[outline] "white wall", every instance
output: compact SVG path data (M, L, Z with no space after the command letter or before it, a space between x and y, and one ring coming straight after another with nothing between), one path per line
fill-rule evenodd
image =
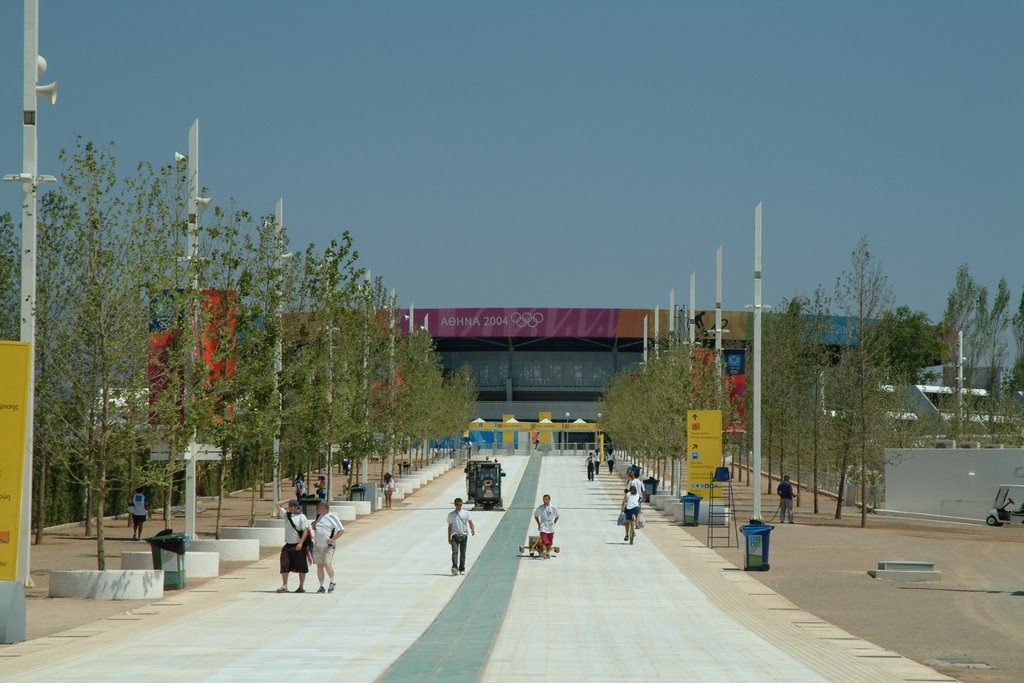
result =
M885 486L884 510L921 513L946 517L983 520L991 507L998 487L1003 484L1024 484L1024 449L941 449L886 449Z

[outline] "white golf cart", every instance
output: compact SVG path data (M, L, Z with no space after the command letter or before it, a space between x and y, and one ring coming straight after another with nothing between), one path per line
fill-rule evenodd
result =
M995 498L993 507L986 518L986 523L990 526L1001 526L1005 524L1024 524L1024 485L1000 485ZM1014 494L1021 503L1016 503L1013 497Z

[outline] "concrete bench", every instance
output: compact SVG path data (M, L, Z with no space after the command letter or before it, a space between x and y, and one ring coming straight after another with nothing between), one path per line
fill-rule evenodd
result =
M187 550L185 556L185 572L187 578L206 578L219 576L219 553L211 552L195 552ZM121 568L125 570L153 570L152 553L143 551L126 551L121 553Z
M262 528L272 527L276 528L278 527L283 528L282 526L286 522L280 518L272 518L268 519L264 518L262 519L257 519L253 522L255 527L264 527Z
M369 515L372 511L372 501L354 501L336 500L331 503L332 511L334 507L346 507L355 509L356 515Z
M285 531L284 526L287 522L279 519L276 527L222 527L220 531L220 539L254 539L258 540L260 547L281 547L285 541Z
M334 513L342 522L349 521L354 521L357 517L356 508L353 506L340 504L342 502L332 502L330 508L330 512Z
M942 576L940 572L934 569L934 564L930 562L902 560L898 561L878 561L878 569L866 572L873 578L901 581L940 581Z
M701 501L701 505L698 513L698 520L699 524L706 525L710 524L713 519L713 526L727 526L730 522L730 511L728 506L719 501L708 503Z
M664 513L678 523L682 523L683 519L683 503L677 499L665 501L663 509Z
M396 478L396 485L403 488L406 492L410 493L420 488L421 484L419 478L409 477L403 477L399 478Z
M674 500L678 500L678 497L671 494L655 494L650 497L649 505L660 510L664 510L666 503Z
M189 551L200 552L215 552L219 553L221 561L238 561L251 562L260 560L260 541L254 538L252 539L192 539L189 546Z
M70 597L107 600L147 600L162 599L164 595L164 580L163 571L138 569L139 570L52 570L49 575L49 598Z

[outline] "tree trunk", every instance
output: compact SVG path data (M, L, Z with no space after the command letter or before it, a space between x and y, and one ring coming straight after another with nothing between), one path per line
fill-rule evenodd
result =
M95 503L97 547L97 568L101 571L106 570L105 541L105 528L103 522L105 514L104 505L106 491L105 480L105 473L104 456L101 449L96 468L96 480Z
M92 508L93 498L93 486L91 481L86 490L84 536L89 537L92 532L92 516L93 512Z
M226 443L221 443L221 455L219 463L218 480L218 496L217 511L215 527L215 538L219 540L219 534L221 527L224 495L226 476L226 466L227 454L229 451Z
M41 448L37 441L36 445L39 456L39 472L35 480L37 488L33 501L35 508L34 516L35 530L35 537L34 542L37 546L42 543L46 524L46 492L48 468L48 460L45 454L45 448Z

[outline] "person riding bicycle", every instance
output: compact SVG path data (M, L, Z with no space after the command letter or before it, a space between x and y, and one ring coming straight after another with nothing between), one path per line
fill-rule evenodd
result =
M626 514L626 526L627 530L624 540L629 540L629 531L630 525L635 525L636 519L640 512L640 495L635 484L631 482L622 500L621 510Z

